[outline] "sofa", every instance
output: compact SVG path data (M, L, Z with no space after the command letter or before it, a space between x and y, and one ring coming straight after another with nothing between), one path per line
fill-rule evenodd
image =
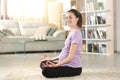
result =
M43 24L39 22L22 21L8 20L0 20L0 53L18 52L31 52L36 51L34 52L39 51L54 51L61 50L64 46L65 36L65 32L66 34L65 30L57 30L57 27L53 26L52 27L47 24Z

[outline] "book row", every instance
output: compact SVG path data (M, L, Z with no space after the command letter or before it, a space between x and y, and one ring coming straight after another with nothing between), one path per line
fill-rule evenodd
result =
M101 29L97 28L99 29L88 30L87 33L87 39L106 39L106 30L102 29ZM86 38L86 34L85 30L81 30L82 36L84 40Z

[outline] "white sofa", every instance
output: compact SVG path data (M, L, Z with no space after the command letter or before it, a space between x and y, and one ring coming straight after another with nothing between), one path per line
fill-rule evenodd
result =
M0 20L0 30L1 28L0 37L0 53L15 52L23 52L23 51L27 52L30 51L28 52L35 51L51 51L60 50L64 47L65 35L65 30L56 30L52 35L48 35L48 34L52 28L47 25L48 24L42 24L38 22L30 22L24 21L24 22L8 20ZM48 40L42 41L35 41L35 35L37 31L39 31L41 35L42 34L44 33L46 35L46 39ZM6 29L11 30L7 32L3 31L3 29ZM15 35L11 35L9 32L11 32ZM44 28L48 28L45 31ZM5 32L5 34L3 33L1 32ZM39 37L39 35L36 36ZM48 27L50 28L49 30ZM41 29L43 30L40 30Z

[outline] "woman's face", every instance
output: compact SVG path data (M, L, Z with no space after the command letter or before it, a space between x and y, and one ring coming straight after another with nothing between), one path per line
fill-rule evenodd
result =
M72 28L77 26L78 19L73 13L69 12L66 14L66 22L68 26Z

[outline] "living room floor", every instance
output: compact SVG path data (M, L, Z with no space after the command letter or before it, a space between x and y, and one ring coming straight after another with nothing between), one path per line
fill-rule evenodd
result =
M119 80L120 78L120 55L116 54L112 55L105 55L87 54L82 54L81 59L82 57L83 67L83 73L79 76L72 77L58 78L49 79L42 76L41 71L40 67L39 69L40 58L45 55L47 55L51 57L56 56L60 53L53 53L49 52L43 53L43 52L41 53L34 53L20 54L22 53L14 54L0 54L0 80L94 80Z

